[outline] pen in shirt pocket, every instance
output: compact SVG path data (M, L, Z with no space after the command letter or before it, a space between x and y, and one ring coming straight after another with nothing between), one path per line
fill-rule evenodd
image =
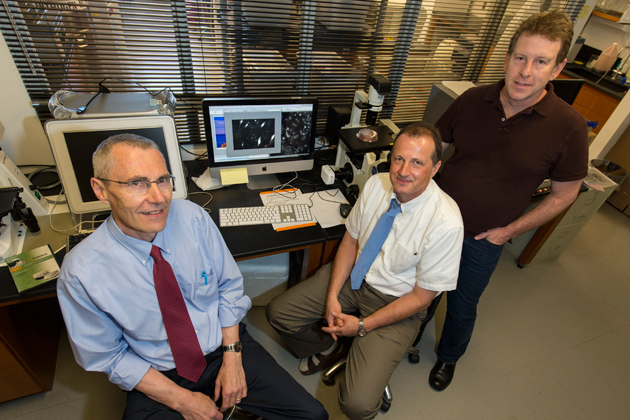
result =
M208 284L206 272L204 270L202 273L202 277L204 278L205 284L206 285Z

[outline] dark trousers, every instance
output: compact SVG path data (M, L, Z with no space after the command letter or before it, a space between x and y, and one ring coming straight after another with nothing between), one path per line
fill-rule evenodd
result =
M246 330L245 325L240 323L240 339L243 345L242 354L243 366L247 380L248 394L239 405L242 409L269 420L278 419L328 419L328 415L323 406L289 375L258 342L253 339ZM135 390L127 394L127 405L123 416L124 420L139 420L143 419L162 420L184 419L181 414ZM162 373L178 385L195 392L200 392L214 398L214 383L222 363L222 349L220 348L206 356L207 366L198 382L194 383L178 376L175 369Z
M447 292L447 311L444 325L437 353L440 360L446 363L456 363L465 352L472 336L477 314L477 306L481 296L488 284L492 274L498 263L503 247L492 243L486 240L476 240L472 237L464 239L457 286L456 290Z

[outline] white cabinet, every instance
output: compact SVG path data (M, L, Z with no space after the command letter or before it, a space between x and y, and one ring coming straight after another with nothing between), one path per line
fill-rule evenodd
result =
M516 257L519 265L524 265L553 260L560 256L617 186L616 184L598 170L589 166L589 173L585 181L591 184L598 184L602 186L604 191L591 188L581 193L565 214L552 230L546 230L542 227L528 231L512 239L512 243L506 243L505 248ZM526 212L534 208L538 203L529 205Z

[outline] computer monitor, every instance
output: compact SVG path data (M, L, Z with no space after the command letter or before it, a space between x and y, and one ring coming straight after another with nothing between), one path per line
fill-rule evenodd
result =
M250 179L249 188L258 189L276 186L278 182L273 174L296 171L312 170L314 160L314 147L317 112L317 99L312 97L288 97L284 98L216 98L202 100L210 173L211 177L220 180L222 170L232 168L245 168Z
M585 81L582 79L555 79L551 82L554 87L554 92L558 97L562 99L570 105L572 105L574 101L577 97Z
M169 173L175 177L173 199L183 199L187 197L186 180L173 118L165 115L152 115L151 116L86 119L51 120L46 122L45 127L70 210L74 213L88 213L110 210L109 205L100 202L92 190L90 180L93 176L92 155L101 142L111 136L126 133L136 134L154 141L164 155Z

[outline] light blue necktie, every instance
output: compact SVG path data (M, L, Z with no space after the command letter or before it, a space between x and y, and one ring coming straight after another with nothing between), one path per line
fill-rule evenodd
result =
M388 210L381 216L372 232L355 265L351 273L351 285L353 290L357 290L360 288L364 278L383 245L392 227L395 216L401 211L400 204L394 199L392 199Z

